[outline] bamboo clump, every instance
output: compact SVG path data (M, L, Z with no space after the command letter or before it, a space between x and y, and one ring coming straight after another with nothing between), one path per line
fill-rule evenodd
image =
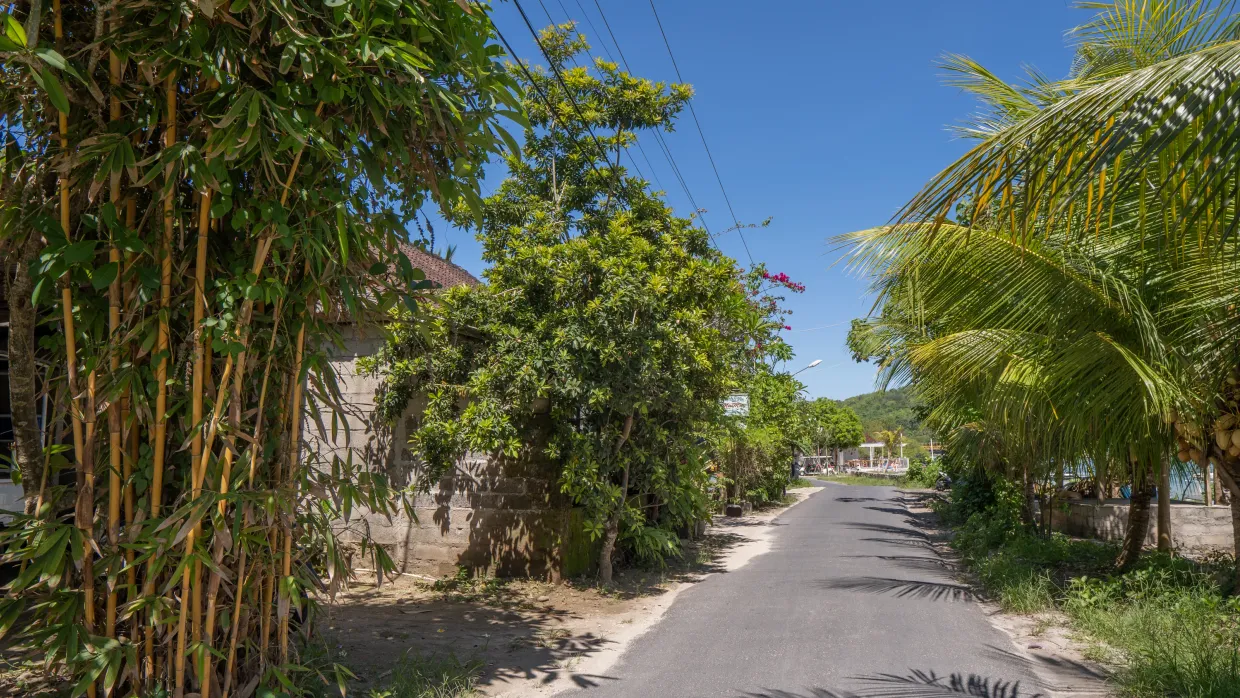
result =
M468 157L489 116L473 122L450 93L432 94L400 77L388 89L399 97L379 111L352 97L374 77L332 12L294 10L300 31L334 43L345 58L328 72L313 48L288 62L262 3L234 11L228 3L152 4L126 0L94 6L53 0L49 17L36 2L10 8L31 38L10 76L23 94L6 118L21 122L30 136L19 148L48 190L27 223L45 232L42 323L59 344L50 350L53 404L35 514L0 532L3 553L22 573L0 599L0 632L45 641L33 648L89 695L253 695L259 686L280 690L273 669L290 676L299 658L292 607L315 601L305 573L344 529L327 514L300 501L308 477L376 512L395 511L398 499L379 477L359 485L358 468L314 467L314 454L301 449L304 405L313 399L324 409L330 368L323 358L337 331L322 316L351 303L359 315L378 316L416 280L390 271L396 238L379 216L348 160L361 142L373 143L380 158L371 170L411 188L399 195L412 207L453 173L437 164ZM484 35L487 19L456 3L400 1L401 15ZM459 62L454 48L434 54L451 75L467 76L477 62ZM418 40L404 21L384 24L409 46ZM343 575L348 568L341 556L329 566ZM463 76L464 90L484 90ZM449 115L430 127L428 114ZM13 23L1 22L9 42Z

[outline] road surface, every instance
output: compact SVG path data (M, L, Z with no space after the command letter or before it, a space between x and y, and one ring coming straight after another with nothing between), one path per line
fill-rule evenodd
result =
M828 486L778 517L771 550L737 570L714 575L684 592L657 625L634 642L605 676L592 677L593 686L563 694L577 698L718 697L735 698L903 698L964 695L979 698L1030 698L1048 693L1008 637L991 625L967 588L953 580L906 509L906 495L889 487Z

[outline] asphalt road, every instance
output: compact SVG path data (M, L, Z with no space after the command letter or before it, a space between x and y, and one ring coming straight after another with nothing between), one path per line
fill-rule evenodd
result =
M990 624L968 590L953 580L906 510L905 495L888 487L850 487L832 484L774 520L777 531L770 551L737 570L714 575L684 592L655 627L634 642L605 676L592 677L593 686L566 694L583 698L710 697L741 698L897 698L963 696L979 698L1029 698L1043 693L1026 660L1014 652L1012 641Z

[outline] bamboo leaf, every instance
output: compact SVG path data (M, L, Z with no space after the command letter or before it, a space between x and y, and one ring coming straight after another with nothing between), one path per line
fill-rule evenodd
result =
M23 27L12 14L5 13L4 18L4 37L14 44L15 48L4 50L16 50L16 47L26 47L28 42L26 33Z
M62 113L68 114L70 110L70 106L59 79L49 69L45 68L40 73L41 83L54 107Z

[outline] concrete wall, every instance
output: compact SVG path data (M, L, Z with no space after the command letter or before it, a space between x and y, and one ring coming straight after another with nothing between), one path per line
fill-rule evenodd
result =
M1185 553L1199 554L1217 550L1229 552L1234 551L1230 508L1226 506L1207 507L1195 504L1171 504L1172 537L1174 549ZM1053 510L1052 528L1074 536L1115 541L1122 540L1126 531L1128 508L1127 500L1108 500L1104 503L1093 500L1068 500L1066 512L1061 505ZM1150 546L1157 545L1156 503L1152 503L1150 521L1146 542Z
M358 538L366 532L389 553L401 571L439 576L454 574L462 565L477 574L555 579L584 572L582 555L564 555L563 550L582 548L580 521L559 492L555 470L535 457L509 460L472 455L458 463L458 469L430 485L429 491L412 497L412 513L389 518L361 512L347 521L348 537ZM377 351L382 340L361 334L346 340L346 349L332 359L346 413L333 433L330 412L310 406L316 415L307 431L307 448L321 459L321 467L330 467L332 458L349 459L386 473L394 485L421 491L424 468L408 449L408 434L416 428L422 405L416 400L392 429L376 422L373 412L378 380L358 373L356 361ZM356 559L355 567L373 567L373 561Z

